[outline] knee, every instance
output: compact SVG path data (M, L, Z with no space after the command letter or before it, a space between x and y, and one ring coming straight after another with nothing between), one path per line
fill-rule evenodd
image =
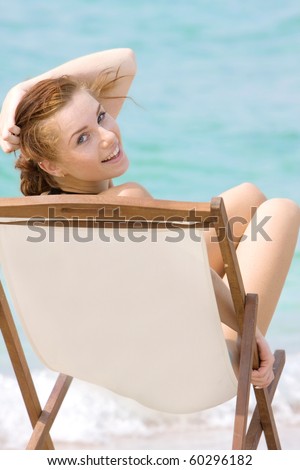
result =
M300 208L298 204L294 201L292 199L284 198L272 198L264 202L264 207L268 207L281 212L283 214L287 214L287 216L292 217L297 221L298 220L299 222L300 212Z
M253 206L257 207L264 203L267 199L263 192L254 184L250 182L245 182L239 185L242 194L243 192Z
M300 212L300 207L294 200L286 198L282 198L280 199L275 199L276 202L277 200L277 204L281 204L282 207L292 216L299 220Z
M294 201L290 199L282 199L280 203L282 204L282 211L285 211L286 214L289 219L295 226L299 228L300 222L300 206Z
M286 198L273 198L263 202L265 203L261 206L266 214L272 215L276 215L278 222L283 224L288 223L290 227L295 227L296 230L299 230L300 220L300 206L294 201L290 199Z

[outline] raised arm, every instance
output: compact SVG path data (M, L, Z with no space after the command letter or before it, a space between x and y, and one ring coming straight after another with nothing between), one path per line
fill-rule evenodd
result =
M22 82L11 88L4 100L0 116L0 144L4 152L8 153L18 149L20 129L15 124L15 111L19 102L27 91L35 84L41 80L49 78L55 78L64 75L70 75L75 77L90 84L94 83L103 71L102 91L105 97L102 101L104 106L109 114L116 118L119 113L136 72L136 67L135 56L132 50L127 48L121 48L102 51L74 59L33 78ZM118 79L112 82L116 78Z

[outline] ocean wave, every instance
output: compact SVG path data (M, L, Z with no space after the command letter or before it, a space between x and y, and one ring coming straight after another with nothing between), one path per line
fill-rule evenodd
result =
M110 441L119 438L150 438L158 434L162 436L166 433L205 430L209 431L215 429L220 431L232 428L235 403L234 399L213 409L187 415L175 415L163 413L148 409L131 400L116 395L99 387L76 380L74 380L51 431L54 442L81 443L86 447L97 444L103 448L110 446ZM15 380L11 375L0 375L0 449L11 449L24 448L30 434L30 425L20 393ZM300 392L299 388L300 378L300 352L288 357L274 400L274 412L278 423L287 426L296 426L300 424ZM38 370L33 373L34 381L42 407L49 395L57 374L47 370ZM254 408L254 399L251 394L250 405L250 412Z

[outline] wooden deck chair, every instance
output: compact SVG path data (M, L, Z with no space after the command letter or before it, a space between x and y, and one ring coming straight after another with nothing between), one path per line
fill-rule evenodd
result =
M3 288L0 293L0 326L33 428L27 449L54 449L49 432L73 377L100 385L151 408L171 413L190 413L216 406L236 396L236 413L233 419L233 449L256 449L263 432L269 449L279 449L280 445L271 404L284 362L284 351L276 351L275 379L268 389L254 389L257 404L249 427L247 423L249 408L250 376L253 365L258 366L254 336L256 322L257 294L245 294L222 198L215 198L209 203L192 203L122 198L108 199L104 196L57 195L21 198L0 199L0 247L2 268L14 308L34 350L47 367L60 373L45 407L42 411ZM211 278L203 232L207 227L215 227L221 250L241 333L240 371L238 381L234 372L222 330Z

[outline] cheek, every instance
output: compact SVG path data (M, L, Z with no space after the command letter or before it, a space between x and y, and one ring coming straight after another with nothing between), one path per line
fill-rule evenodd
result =
M58 140L56 145L56 149L57 161L58 161L62 164L66 164L68 159L69 151L67 146L66 143L60 140Z
M79 155L70 151L70 150L61 148L63 149L60 150L62 150L59 155L59 162L62 170L63 170L68 173L73 171L75 167L76 168L82 166L81 162L83 162L84 158Z

